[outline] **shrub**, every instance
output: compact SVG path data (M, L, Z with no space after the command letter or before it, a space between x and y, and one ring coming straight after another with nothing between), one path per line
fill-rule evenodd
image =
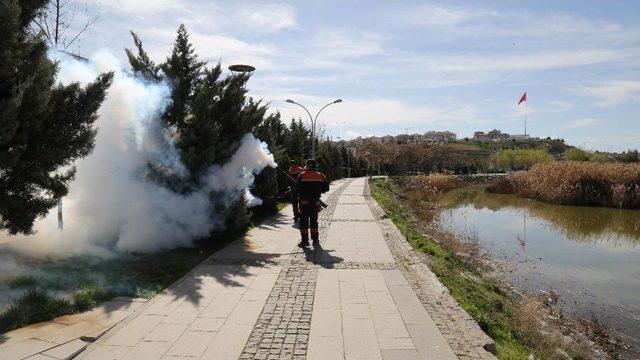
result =
M571 148L564 153L565 160L572 161L581 161L600 162L604 162L608 159L605 154L600 152L591 152L587 151L577 148Z
M493 166L499 168L506 170L525 170L531 168L533 165L541 163L550 162L554 160L553 156L543 149L509 149L505 150L502 150L495 153L491 156L490 161Z

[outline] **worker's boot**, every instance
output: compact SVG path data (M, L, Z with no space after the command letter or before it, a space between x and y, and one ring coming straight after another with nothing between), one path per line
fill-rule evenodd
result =
M306 237L303 233L300 243L298 243L298 247L303 248L308 247L309 245L308 234Z
M320 245L319 238L319 233L315 232L316 233L312 233L311 236L314 248Z

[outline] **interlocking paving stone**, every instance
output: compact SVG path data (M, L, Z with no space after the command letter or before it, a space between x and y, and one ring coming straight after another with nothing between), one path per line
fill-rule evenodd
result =
M159 295L123 326L91 349L89 358L126 359L150 358L159 359L373 359L454 359L455 355L400 270L387 238L381 237L380 221L370 208L367 184L363 178L339 182L326 197L327 208L320 213L321 248L300 250L294 245L299 237L298 229L291 227L290 218L282 214L252 231L245 237L213 255L181 280Z
M276 356L280 359L293 359L297 356L305 357L307 352L308 340L318 268L323 267L319 260L326 259L326 264L339 263L342 259L328 258L320 255L314 250L301 251L297 249L283 264L283 268L271 291L266 303L241 355L240 359L257 359L266 358L267 354ZM348 181L339 188L333 191L326 201L328 207L321 212L319 222L322 243L326 242L327 226L335 209L338 198L342 190L348 186ZM272 343L277 341L282 347L272 347ZM312 261L317 258L316 264Z

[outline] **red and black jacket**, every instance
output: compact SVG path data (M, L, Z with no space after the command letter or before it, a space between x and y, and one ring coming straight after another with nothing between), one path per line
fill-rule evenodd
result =
M302 173L304 170L303 168L297 165L292 165L289 170L289 174L293 179L297 179L297 178L301 172Z
M304 170L298 177L296 186L297 185L299 196L301 200L316 201L320 199L321 194L329 190L329 184L325 175L320 172L313 170Z

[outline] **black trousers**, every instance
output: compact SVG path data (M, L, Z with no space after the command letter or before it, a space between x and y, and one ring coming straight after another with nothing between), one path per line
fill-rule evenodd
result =
M300 205L301 214L299 226L301 235L302 242L309 242L309 232L311 235L311 239L315 242L319 241L318 222L318 204L314 201L309 201L301 200Z
M291 203L293 208L293 212L294 218L298 219L300 216L300 208L299 201L297 193L291 195Z

